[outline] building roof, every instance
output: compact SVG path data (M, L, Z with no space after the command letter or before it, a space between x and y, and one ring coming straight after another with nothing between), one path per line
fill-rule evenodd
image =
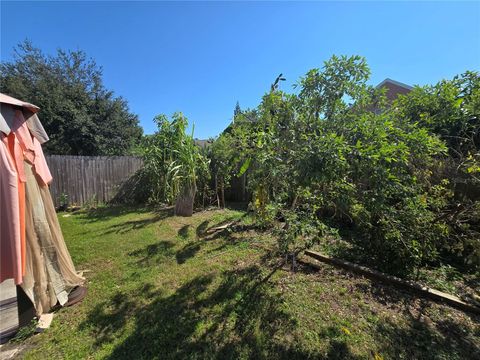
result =
M379 88L385 86L387 86L391 84L404 88L408 90L412 90L413 88L413 87L404 83L388 78L387 78L384 80L375 87Z
M403 95L409 93L413 88L412 86L393 80L389 78L387 78L384 80L375 87L378 88L385 88L386 90L386 96L389 101L392 101L396 99L399 95Z
M206 147L212 143L212 140L210 139L194 139L195 144L201 148L205 148Z

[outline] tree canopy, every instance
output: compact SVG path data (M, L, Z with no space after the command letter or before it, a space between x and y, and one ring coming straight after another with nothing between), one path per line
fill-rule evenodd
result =
M433 86L419 87L390 104L381 90L367 85L370 71L364 58L357 56L333 56L322 68L309 70L296 84L297 92L289 94L279 89L279 75L256 109L242 112L214 144L212 164L221 164L214 169L215 176L225 179L247 173L247 182L252 196L250 206L261 226L270 227L281 222L279 242L281 251L294 253L314 244L325 246L332 239L336 239L334 248L345 256L353 255L374 267L396 274L408 274L421 266L443 262L458 263L478 269L480 262L480 112L480 75L475 72L467 72L450 80L444 80Z
M138 117L130 112L127 101L121 97L116 97L113 92L105 88L102 78L102 69L82 51L72 51L58 50L54 56L46 55L32 45L28 40L15 47L13 61L0 63L0 91L14 97L33 103L41 108L39 115L51 140L45 144L46 153L76 155L121 155L130 153L133 147L141 138L143 131L138 122Z

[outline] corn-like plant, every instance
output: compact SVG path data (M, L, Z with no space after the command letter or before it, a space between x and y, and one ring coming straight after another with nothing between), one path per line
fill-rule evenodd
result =
M174 113L170 122L165 115L159 115L155 119L159 130L151 137L145 151L145 168L150 178L152 187L150 201L157 204L164 204L175 205L176 214L184 216L192 216L197 177L196 172L197 167L201 161L205 161L200 153L198 148L195 144L193 136L194 127L190 135L187 134L188 120L182 113Z

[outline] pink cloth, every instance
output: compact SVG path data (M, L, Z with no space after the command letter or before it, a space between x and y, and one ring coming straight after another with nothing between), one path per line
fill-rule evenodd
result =
M22 284L22 261L21 248L20 217L18 179L14 161L9 154L7 138L2 131L0 134L0 231L0 246L1 250L0 257L0 282L13 277L16 284Z
M10 133L7 137L9 148L10 156L15 166L18 176L18 180L22 182L26 182L26 178L25 173L23 161L24 157L24 152L20 143L14 132L10 132Z
M47 164L40 142L35 138L33 138L33 142L35 151L35 160L34 165L35 171L39 178L43 184L40 184L45 186L51 183L53 179Z
M35 172L42 185L48 185L53 179L49 170L40 142L34 137L32 137L22 112L17 110L15 114L12 130L18 140L23 151L24 159L31 163L34 167ZM16 165L23 168L23 158L20 164ZM22 182L25 176L21 174Z
M25 251L25 186L26 178L24 160L32 164L38 183L45 185L49 184L52 180L39 140L31 135L26 121L23 112L12 107L10 114L13 118L4 119L3 112L5 104L27 107L33 114L39 110L37 106L0 94L0 103L2 103L2 113L1 120L8 125L8 136L0 130L0 268L0 282L13 277L16 284L22 284L26 264ZM42 140L46 136L40 137Z
M15 134L21 146L23 152L24 158L28 161L33 164L35 160L35 150L32 138L25 121L22 111L16 110L13 122L13 126L11 127L11 131ZM23 158L22 160L22 166L23 164Z

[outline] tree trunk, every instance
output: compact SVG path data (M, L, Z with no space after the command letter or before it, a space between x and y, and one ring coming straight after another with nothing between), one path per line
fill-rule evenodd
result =
M216 173L215 178L215 191L217 199L217 205L219 209L221 207L220 204L219 190L218 183L218 176Z
M222 177L221 187L220 191L221 189L221 207L222 209L225 208L225 200L224 183L224 178Z
M192 216L193 212L194 200L195 198L196 188L195 184L191 185L188 185L184 187L176 199L175 206L175 216L183 216L188 217Z
M241 201L246 201L246 174L245 172L242 176L241 181Z
M295 210L297 203L298 198L298 194L295 194L295 196L292 203L291 208L291 210Z

